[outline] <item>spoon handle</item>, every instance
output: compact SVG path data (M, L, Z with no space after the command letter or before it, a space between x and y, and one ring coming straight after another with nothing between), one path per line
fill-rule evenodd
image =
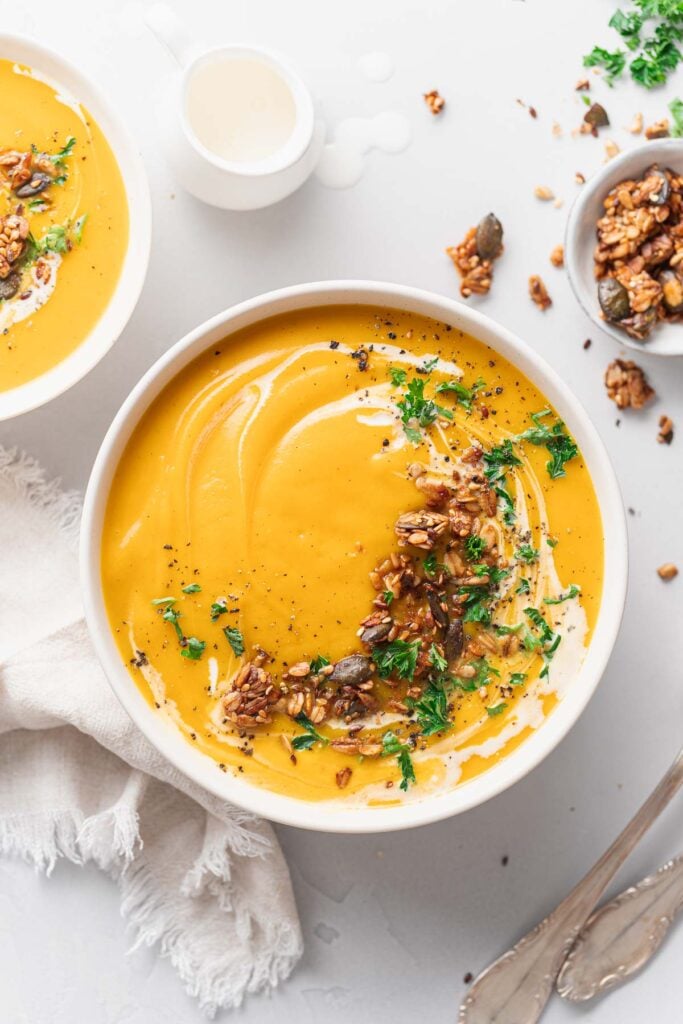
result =
M563 963L603 892L622 863L683 783L683 751L682 749L668 771L626 827L594 866L553 912L477 978L460 1008L459 1024L535 1024L542 1014Z
M563 966L557 979L557 990L562 997L574 1002L585 1001L625 982L649 961L663 941L676 916L683 908L683 856L678 856L636 885L627 889L592 915L587 922Z

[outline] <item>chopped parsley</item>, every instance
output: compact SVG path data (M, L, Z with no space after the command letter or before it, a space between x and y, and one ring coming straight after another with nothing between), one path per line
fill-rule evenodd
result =
M490 665L485 657L468 662L469 666L475 670L474 676L470 678L463 678L457 677L456 684L462 691L471 692L489 685L493 682L493 676L499 676L500 674L497 669Z
M522 544L515 552L515 558L519 561L530 564L538 560L539 556L539 551L531 546L530 544Z
M383 751L381 756L397 756L398 764L402 777L400 788L406 792L410 784L416 782L416 778L411 756L411 747L401 742L394 732L388 731L382 735Z
M397 367L389 367L388 371L391 381L393 387L399 387L403 385L407 378L407 373L405 369Z
M187 637L181 651L181 656L191 660L199 660L206 646L205 641L198 640L195 636Z
M501 444L493 447L482 455L485 467L484 475L497 496L502 508L502 516L504 524L511 527L516 517L513 499L507 489L506 468L520 466L522 461L516 456L510 439L505 439Z
M391 590L384 591L382 596L387 607L392 603L394 599L394 595Z
M244 654L245 649L243 636L241 632L237 627L228 627L223 628L223 632L235 656L239 657Z
M326 666L330 665L330 660L326 657L320 654L310 661L310 670L312 674L317 674Z
M436 553L433 550L423 561L423 566L426 573L430 576L434 576L438 570L438 565Z
M519 583L515 591L516 594L530 594L530 581L525 578L521 578Z
M453 393L457 401L468 413L472 413L472 407L478 393L485 385L483 378L478 378L469 389L460 382L456 380L445 381L436 385L435 390L438 393Z
M552 550L556 547L559 542L556 538L549 537L547 538L546 539L546 543Z
M373 661L376 665L378 674L381 679L386 679L393 675L401 679L412 680L417 666L417 660L420 647L420 640L406 641L398 639L385 644L376 646L372 650Z
M171 606L176 603L176 598L170 597L165 597L163 598L157 598L152 600L152 605L157 606Z
M292 748L297 751L306 750L310 750L316 742L320 742L324 745L327 745L329 741L317 732L314 725L303 712L296 716L295 721L305 730L304 734L294 737L292 741Z
M465 610L463 617L463 622L475 622L487 626L491 624L492 618L491 606L497 595L497 588L500 582L509 575L509 570L482 564L473 566L473 574L477 576L488 576L488 582L479 584L465 584L459 587L457 592L459 597L464 597L463 606Z
M683 101L679 98L675 98L669 103L668 108L671 114L673 121L670 131L671 137L679 137L683 136Z
M540 650L544 660L544 666L540 673L541 678L547 677L549 673L549 665L561 641L561 635L553 631L541 613L533 607L524 609L527 617L536 628L538 632L536 638L529 632L523 642L527 650Z
M508 679L508 683L512 686L516 686L523 685L527 677L526 673L515 672L510 675Z
M75 240L79 245L81 245L83 233L89 214L85 213L76 219L73 225L72 233Z
M432 371L437 365L439 360L438 356L430 359L426 359L424 363L419 367L417 368L417 372L424 375L429 375Z
M453 723L449 715L447 691L448 680L437 679L429 683L419 700L411 701L409 705L416 713L417 722L420 727L422 735L428 736L447 731L452 727Z
M401 419L406 436L413 444L419 444L422 440L421 430L429 427L441 416L447 419L453 419L453 413L439 405L432 400L425 397L425 381L414 377L407 385L406 389L397 405L401 413Z
M182 592L186 594L190 594L197 593L201 592L201 587L198 583L194 583L186 586L182 588Z
M470 535L465 539L465 551L469 561L477 561L486 549L486 543L480 536Z
M597 45L584 59L584 65L603 67L607 73L607 81L610 85L622 75L628 58L630 74L633 80L648 89L664 84L683 58L678 44L683 38L683 3L679 0L634 0L636 6L626 11L617 8L608 23L620 36L629 52L619 49L611 52ZM647 23L655 19L654 29L650 29Z
M545 409L539 412L530 414L534 425L518 436L516 440L525 440L536 446L544 445L550 454L550 460L546 465L549 476L553 479L557 479L566 475L565 464L579 454L579 449L570 435L566 433L563 422L557 418L552 425L542 422L545 417L551 415L551 409Z
M561 595L557 598L550 598L546 597L543 599L543 603L549 605L557 605L574 598L578 596L581 591L577 585L572 584L566 594Z
M447 661L441 653L434 643L432 642L429 653L429 663L439 672L445 672L448 667Z
M486 707L487 715L493 717L500 715L508 706L506 702L500 702L500 703Z
M52 225L36 243L38 254L45 254L49 252L61 254L65 254L68 250L69 246L66 227L62 225Z
M225 599L220 598L211 604L210 611L210 617L212 621L216 621L219 617L228 611Z

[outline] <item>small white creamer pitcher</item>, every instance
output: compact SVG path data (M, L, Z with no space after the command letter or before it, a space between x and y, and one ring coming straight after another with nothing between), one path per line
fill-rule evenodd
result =
M165 95L161 112L164 141L173 170L184 188L205 202L228 210L248 210L268 206L288 196L306 181L319 159L325 136L324 122L317 117L312 96L303 81L282 57L264 48L237 44L208 48L188 40L188 30L164 3L151 6L145 16L149 28L166 46L180 67L169 94Z

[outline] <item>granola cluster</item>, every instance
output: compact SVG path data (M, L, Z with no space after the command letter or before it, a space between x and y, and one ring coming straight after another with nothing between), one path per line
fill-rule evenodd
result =
M620 409L630 408L641 409L656 393L648 382L643 370L635 362L616 359L607 368L604 379L608 395Z
M683 312L683 177L668 169L662 171L654 165L644 172L642 178L625 180L613 188L604 200L604 214L597 222L597 245L594 256L599 301L604 318L639 341L645 341L660 320L679 321Z
M503 253L503 228L494 214L490 213L481 220L477 226L469 229L461 244L446 248L446 253L452 260L461 278L460 293L463 298L467 298L474 294L486 294L490 290L493 277L493 262Z
M28 221L19 213L15 213L0 218L0 297L5 299L13 297L19 289L21 280L19 270L21 260L25 253L29 229Z
M31 149L27 151L20 151L9 149L2 149L0 153L0 182L3 178L10 190L20 199L32 198L46 190L59 177L59 168L52 157L45 153L35 152Z

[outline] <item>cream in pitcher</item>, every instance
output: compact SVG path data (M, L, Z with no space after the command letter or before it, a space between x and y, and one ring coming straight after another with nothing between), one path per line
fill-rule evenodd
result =
M186 29L164 4L156 4L147 11L147 23L157 37L165 44L179 65L175 88L165 90L160 110L163 138L171 164L182 185L201 200L226 209L245 210L271 205L295 191L309 177L319 158L324 138L324 125L315 115L313 100L305 84L283 58L261 47L233 44L211 48L189 43Z

